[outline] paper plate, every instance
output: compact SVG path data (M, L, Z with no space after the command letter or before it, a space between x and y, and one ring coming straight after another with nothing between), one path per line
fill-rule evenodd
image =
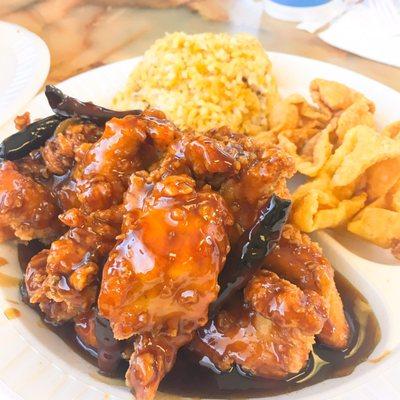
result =
M31 32L20 26L0 21L0 126L17 114L23 111L23 107L37 94L47 77L50 65L50 55L47 47L43 40Z

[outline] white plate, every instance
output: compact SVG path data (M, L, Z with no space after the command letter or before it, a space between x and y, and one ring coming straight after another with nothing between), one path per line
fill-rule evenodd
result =
M23 108L41 88L48 74L50 63L50 55L47 47L43 40L33 33L20 26L0 21L0 126L23 110Z
M392 400L400 398L400 388L398 379L399 367L388 369L400 361L400 314L398 310L400 302L400 268L387 253L376 248L361 245L361 241L354 238L344 241L346 247L327 232L320 232L316 237L333 265L361 291L369 301L377 316L382 330L382 338L370 359L389 353L380 363L366 362L358 366L352 374L346 377L328 380L288 395L274 397L274 399L316 399L320 400L337 399L378 399ZM0 308L17 307L22 313L20 318L8 320L0 313L0 380L22 400L103 400L132 399L126 387L112 385L97 376L96 369L70 350L58 337L41 324L37 315L21 303L16 287L0 287ZM294 56L277 53L270 53L278 83L283 94L295 92L307 94L309 82L316 77L332 79L345 83L363 92L377 103L377 120L381 126L400 117L400 94L387 87L353 72L329 64ZM99 68L82 74L61 83L59 87L68 94L103 105L108 106L114 93L123 86L128 74L140 59L131 59ZM9 265L1 268L0 273L21 277L17 263L15 246L11 244L0 245L0 254L9 260ZM35 118L51 114L44 95L40 94L27 107ZM5 136L13 132L11 125L1 133Z

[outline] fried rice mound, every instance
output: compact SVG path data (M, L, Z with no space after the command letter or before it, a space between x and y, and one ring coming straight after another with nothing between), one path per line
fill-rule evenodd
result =
M271 106L277 99L277 87L271 72L272 66L267 54L258 40L247 34L230 35L209 33L190 35L182 33L172 33L165 36L154 43L131 74L125 88L114 98L114 107L123 109L154 107L160 109L181 129L192 129L200 132L221 126L227 126L232 130L252 135L268 130L268 114Z

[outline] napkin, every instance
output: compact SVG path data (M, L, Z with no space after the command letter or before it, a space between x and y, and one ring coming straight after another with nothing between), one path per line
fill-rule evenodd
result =
M350 8L344 13L330 22L329 27L317 35L325 42L333 46L369 59L397 67L400 67L400 23L397 30L393 25L386 21L387 15L377 13L377 11L369 1L365 1ZM297 28L308 30L308 23L301 23ZM400 22L400 2L397 2L399 20ZM392 0L377 0L383 2Z

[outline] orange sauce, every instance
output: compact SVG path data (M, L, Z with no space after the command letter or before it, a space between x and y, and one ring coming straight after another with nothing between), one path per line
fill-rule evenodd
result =
M4 315L5 315L7 319L11 320L20 317L21 313L18 309L14 308L6 308L8 309L4 310Z
M17 287L18 287L19 283L20 283L20 279L17 278L3 273L0 273L0 287L6 288Z

